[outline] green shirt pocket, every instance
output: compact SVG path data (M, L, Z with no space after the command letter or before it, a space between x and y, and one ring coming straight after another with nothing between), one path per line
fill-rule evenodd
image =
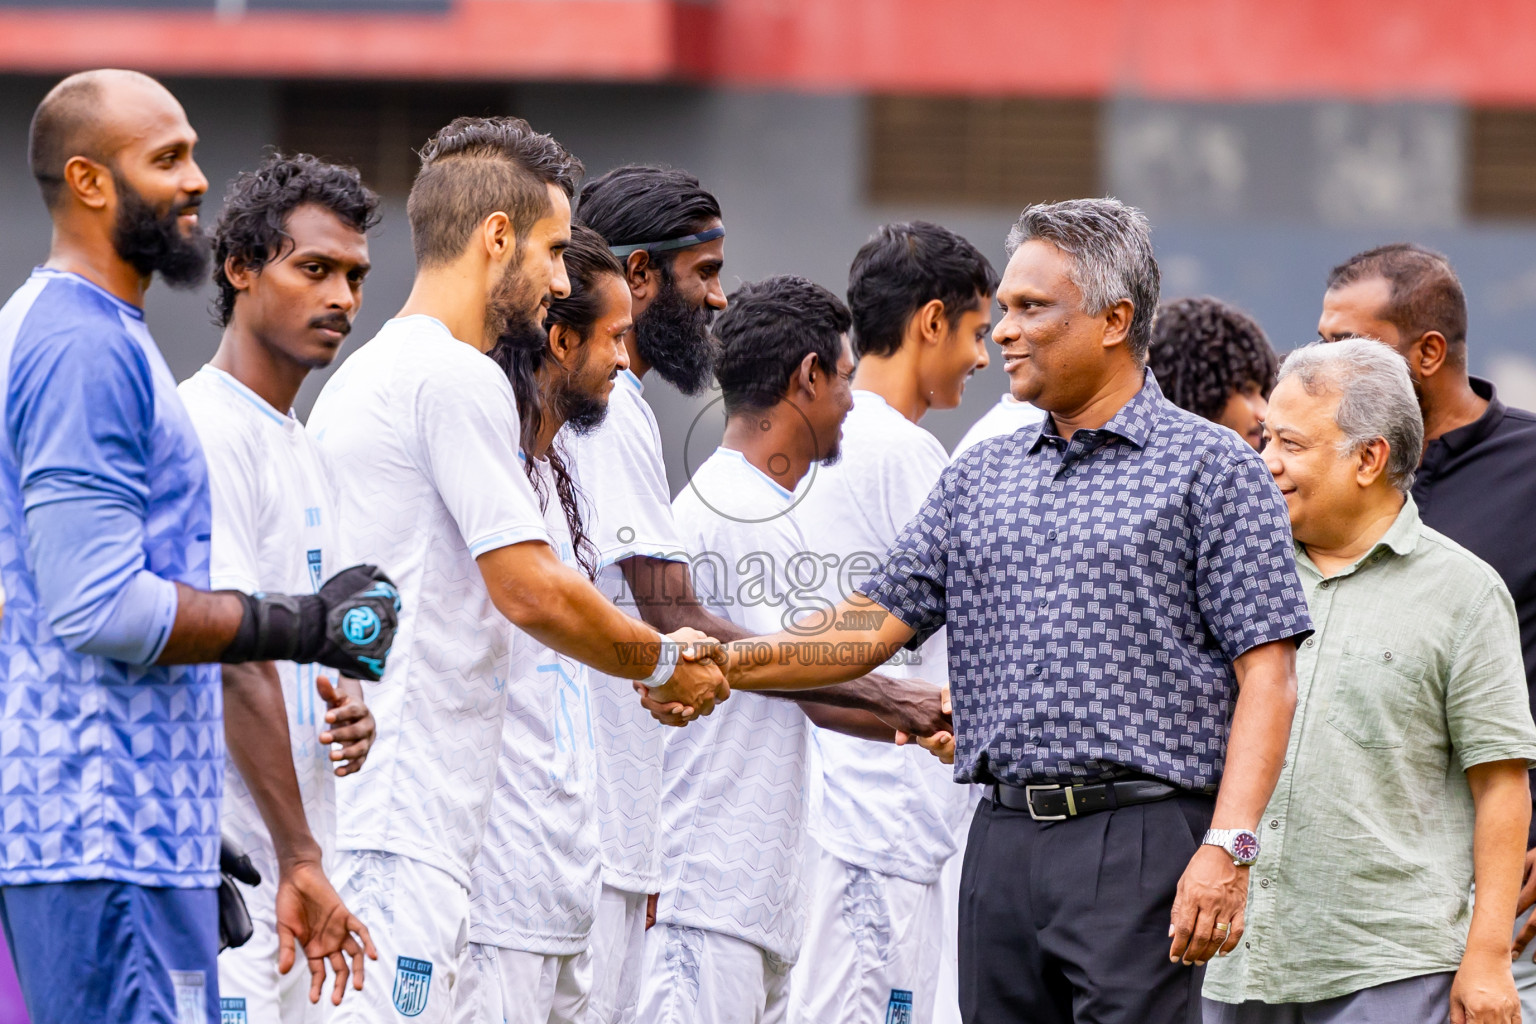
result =
M1326 721L1362 747L1376 749L1401 747L1420 714L1421 693L1428 667L1422 660L1376 638L1346 637L1336 671Z

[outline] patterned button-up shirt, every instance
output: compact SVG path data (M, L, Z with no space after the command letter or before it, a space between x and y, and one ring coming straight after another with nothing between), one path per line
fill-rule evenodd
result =
M1295 565L1286 506L1262 459L1236 435L1171 405L1148 372L1142 389L1100 430L1078 430L1069 441L1057 435L1052 421L977 445L952 463L916 518L905 528L883 567L860 590L916 630L913 645L947 624L957 740L956 779L965 782L1081 782L1141 772L1192 790L1214 792L1221 778L1235 683L1232 661L1257 645L1306 635L1311 627Z
M1487 762L1536 758L1536 733L1527 699L1515 607L1494 569L1422 523L1411 498L1383 538L1359 561L1325 579L1302 551L1297 558L1318 632L1298 650L1298 704L1284 770L1262 820L1260 857L1252 868L1243 940L1230 956L1210 962L1204 994L1222 1002L1311 1003L1406 978L1458 969L1470 923L1474 808L1464 769Z

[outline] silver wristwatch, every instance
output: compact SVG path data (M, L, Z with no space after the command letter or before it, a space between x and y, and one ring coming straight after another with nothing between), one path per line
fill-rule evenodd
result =
M1255 832L1247 829L1209 829L1205 835L1201 845L1212 845L1223 849L1232 859L1234 864L1240 866L1250 866L1257 860L1260 850L1259 838Z

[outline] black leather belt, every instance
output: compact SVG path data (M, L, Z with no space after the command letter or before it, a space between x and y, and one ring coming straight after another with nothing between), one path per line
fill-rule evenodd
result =
M1171 784L1149 779L1129 779L1097 784L1065 786L1052 784L1016 786L1004 784L990 786L990 796L994 802L1013 810L1024 811L1037 821L1059 821L1126 806L1160 801L1176 795L1180 790Z

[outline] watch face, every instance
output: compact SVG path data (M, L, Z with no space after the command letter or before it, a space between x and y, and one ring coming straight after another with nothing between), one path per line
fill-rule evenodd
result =
M1259 845L1257 837L1251 832L1245 830L1237 832L1233 837L1231 851L1234 859L1246 862L1251 862L1257 858L1259 851Z

